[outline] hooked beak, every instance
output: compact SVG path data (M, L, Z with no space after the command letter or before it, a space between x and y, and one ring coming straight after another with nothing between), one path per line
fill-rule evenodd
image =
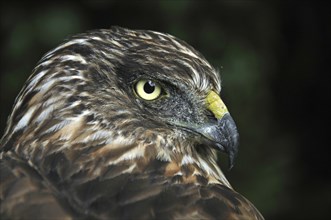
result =
M217 124L211 124L200 127L194 130L203 136L207 139L207 144L229 155L229 169L233 168L235 158L237 154L238 150L239 142L239 135L234 121L228 112L222 118L217 120Z
M219 150L228 154L229 158L229 170L233 167L235 158L237 154L238 150L239 140L239 135L235 123L233 119L230 115L225 105L218 94L212 91L206 96L206 101L207 109L211 111L214 115L217 120L217 123L204 125L195 129L194 130L206 138L208 143L213 147Z

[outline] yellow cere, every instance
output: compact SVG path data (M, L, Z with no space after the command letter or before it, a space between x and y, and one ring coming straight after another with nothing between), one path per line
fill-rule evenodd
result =
M218 94L213 91L210 91L206 98L207 109L209 109L214 115L217 119L221 119L226 113L228 113L227 107L225 105Z
M153 100L157 99L160 96L161 92L161 88L159 84L146 80L141 80L136 84L135 88L136 92L142 99L150 101Z

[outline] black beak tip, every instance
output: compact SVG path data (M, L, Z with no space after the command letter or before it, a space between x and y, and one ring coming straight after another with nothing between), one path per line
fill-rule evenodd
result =
M223 137L220 142L220 145L222 145L221 150L225 151L228 154L229 158L229 171L234 165L234 161L236 157L238 152L239 142L239 133L238 133L236 125L233 119L230 115L231 114L225 114L218 122L218 126L221 132Z

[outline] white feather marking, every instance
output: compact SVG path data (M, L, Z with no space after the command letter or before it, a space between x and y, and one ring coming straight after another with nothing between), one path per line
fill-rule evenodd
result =
M53 78L50 79L40 87L40 91L44 91L47 90L54 84L59 80L57 79L53 79L55 78L51 79Z
M117 40L110 39L111 43L119 47L123 47L122 43L121 45Z
M103 41L104 40L99 37L95 36L94 36L92 37L91 38L91 39L99 41Z
M200 58L198 56L185 46L184 46L176 40L175 39L171 39L174 44L179 48L180 48L180 50L181 52L186 54L190 56L200 60Z
M33 106L29 108L29 109L19 121L17 124L14 129L14 132L27 126L32 116L36 109L36 106Z
M202 174L198 171L200 170L195 169L192 175L195 176L202 176Z
M109 164L116 164L122 161L128 160L132 160L143 157L145 152L143 147L138 146L127 152L123 154L118 158L114 161L110 161ZM120 148L124 146L130 145L133 143L127 140L129 139L123 137L119 137L114 140L113 140L109 146L112 149L114 149L114 146L120 147Z
M180 171L179 171L175 173L174 176L183 176L183 173Z
M57 102L60 100L61 100L62 102L63 98L62 96L53 96L51 97L43 103L43 107L48 107L48 106Z
M85 59L80 55L78 54L74 54L76 55L67 55L61 56L60 60L61 59L63 61L76 61L82 63L80 64L85 64L87 63Z
M230 184L222 172L216 164L208 164L207 162L200 158L198 158L199 161L198 166L206 172L207 172L208 175L210 175L216 179L214 180L210 179L209 181L210 183L217 182L217 180L219 180L225 185L230 188L232 188ZM195 175L200 175L202 174L196 173L192 174Z
M86 45L90 45L90 42L89 44L88 39L76 39L71 41L70 41L63 44L47 53L42 59L42 61L49 58L51 56L57 51L66 47L70 46L74 44Z
M141 38L147 40L151 40L152 38L149 34L145 33L141 33L139 36L139 38Z
M144 152L145 154L144 150L139 147L137 147L133 149L124 154L116 160L116 164L118 161L127 160L131 160L139 158L144 157Z
M61 81L65 82L69 81L73 79L77 79L84 80L84 77L82 76L75 75L67 76L56 78L55 77L58 72L54 72L53 77L55 78L52 78L48 79L48 81L40 86L40 91L45 91L49 90L50 87L56 83L60 82Z
M205 163L207 162L199 158L199 164L198 164L200 168L202 168L205 172L206 170L207 174L211 175L216 176L216 175L213 169L211 169L208 163Z
M136 164L132 164L128 169L124 170L121 172L122 174L125 173L130 173L131 174L133 170L133 169L137 167Z
M36 122L41 122L50 116L51 113L53 112L54 108L53 106L49 106L49 107L43 110L40 115L36 118Z
M164 150L163 149L159 149L158 153L156 157L158 160L166 162L170 162L171 161L171 157L170 157L169 153L168 153Z
M29 88L30 87L34 87L37 83L38 81L39 83L40 78L44 76L48 71L49 70L44 70L40 72L34 76L31 80Z
M47 66L53 62L53 60L51 59L49 60L47 60L42 62L38 65L37 65L35 69L36 69L41 66L47 67Z
M58 131L58 130L62 128L71 122L71 120L66 120L62 121L60 123L56 124L48 129L44 132L45 134Z
M98 131L94 133L91 137L89 137L85 138L89 140L87 141L93 141L101 139L109 139L107 138L111 137L112 133L108 131L100 130L102 131Z
M194 84L194 85L198 85L201 90L205 90L208 86L209 84L206 78L201 76L197 70L187 62L184 60L178 60L179 62L185 66L190 69L193 74L192 73L192 77Z
M184 165L191 164L195 163L195 161L192 157L188 155L184 155L183 159L182 157L181 165Z

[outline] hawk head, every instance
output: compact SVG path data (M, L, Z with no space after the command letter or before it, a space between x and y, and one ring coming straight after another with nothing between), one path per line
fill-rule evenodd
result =
M7 148L14 148L30 161L34 161L58 151L70 151L76 157L86 156L96 160L108 158L108 163L116 164L122 161L143 158L148 161L156 159L162 161L181 163L193 163L204 173L219 181L221 174L215 163L217 149L228 154L231 167L238 148L238 134L235 124L220 97L221 90L219 73L208 63L202 55L186 43L170 35L151 31L135 31L117 27L107 30L98 30L74 36L44 56L37 66L17 99L4 137L1 144Z
M220 97L221 90L219 73L208 63L202 55L186 43L170 35L152 31L130 30L118 27L114 27L108 30L97 30L74 36L69 39L43 57L36 67L17 98L4 135L1 141L2 161L9 157L22 162L35 171L57 199L65 199L79 214L96 209L94 216L104 212L115 214L124 205L144 200L146 196L163 194L164 190L158 187L173 184L189 184L190 186L216 184L232 188L216 164L216 154L218 150L228 154L231 167L238 149L238 133L234 122ZM124 185L128 191L135 192L135 196L127 197ZM136 186L134 191L130 184L137 180ZM147 188L152 191L142 195ZM104 207L115 207L110 211Z

